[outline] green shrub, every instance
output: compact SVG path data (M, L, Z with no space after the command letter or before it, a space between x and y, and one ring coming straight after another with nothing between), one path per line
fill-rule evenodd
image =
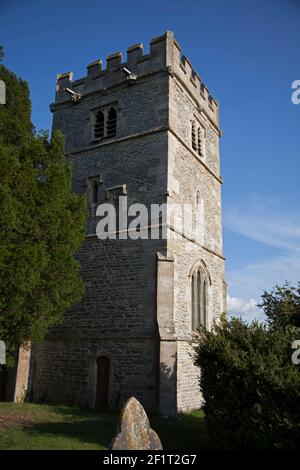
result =
M255 322L249 325L238 318L227 321L223 317L220 323L215 325L213 331L201 330L196 348L196 364L201 367L200 387L205 401L204 409L209 433L215 445L222 448L246 449L296 448L300 445L300 367L292 363L291 357L293 352L291 346L293 341L300 338L300 329L289 325L284 328L274 328Z

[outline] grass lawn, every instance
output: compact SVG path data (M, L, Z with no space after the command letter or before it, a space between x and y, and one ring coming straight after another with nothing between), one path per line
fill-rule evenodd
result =
M119 415L111 412L100 412L72 407L52 405L0 403L0 449L5 450L19 449L50 450L103 450L108 448L116 431ZM159 435L164 449L202 449L211 447L209 441L206 430L202 411L197 411L174 419L168 419L156 416L150 417L151 425Z

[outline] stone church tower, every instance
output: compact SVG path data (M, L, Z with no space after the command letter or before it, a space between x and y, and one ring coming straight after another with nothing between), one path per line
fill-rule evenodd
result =
M76 404L85 406L119 408L130 395L136 396L148 411L170 414L197 408L202 404L198 382L199 373L190 356L192 333L201 322L210 328L214 318L226 310L226 286L224 280L224 258L222 252L221 187L219 148L219 105L211 96L187 58L181 55L181 48L171 32L151 40L149 53L144 54L142 43L128 48L126 63L119 52L108 57L105 69L100 60L87 66L87 77L73 81L71 72L58 76L55 102L51 105L54 129L60 129L65 135L67 159L73 163L73 188L79 194L88 193L89 219L86 239L78 255L86 289L84 300L66 313L64 322L52 330L44 342L36 348L33 363L33 400ZM150 213L152 204L165 204L166 215L158 220L166 229L167 237L131 239L117 224L116 239L99 240L95 231L97 220L96 211L99 204L110 202L118 208L120 196L127 196L128 209L132 204L145 204ZM183 218L183 234L172 220L172 207L185 205L193 207L193 231ZM150 233L152 220L145 232Z

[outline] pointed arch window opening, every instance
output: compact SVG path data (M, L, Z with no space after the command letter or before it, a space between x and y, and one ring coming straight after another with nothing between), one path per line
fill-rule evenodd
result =
M200 266L193 274L191 280L191 301L192 307L191 311L192 319L192 330L196 331L201 325L205 327L207 326L207 290L208 284L206 274L203 268Z

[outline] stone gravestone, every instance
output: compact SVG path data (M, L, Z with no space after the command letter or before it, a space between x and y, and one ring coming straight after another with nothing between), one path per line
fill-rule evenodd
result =
M159 438L155 431L151 429L148 417L143 407L137 399L132 396L125 404L121 412L120 428L119 432L114 439L111 449L114 450L162 450L162 446Z

